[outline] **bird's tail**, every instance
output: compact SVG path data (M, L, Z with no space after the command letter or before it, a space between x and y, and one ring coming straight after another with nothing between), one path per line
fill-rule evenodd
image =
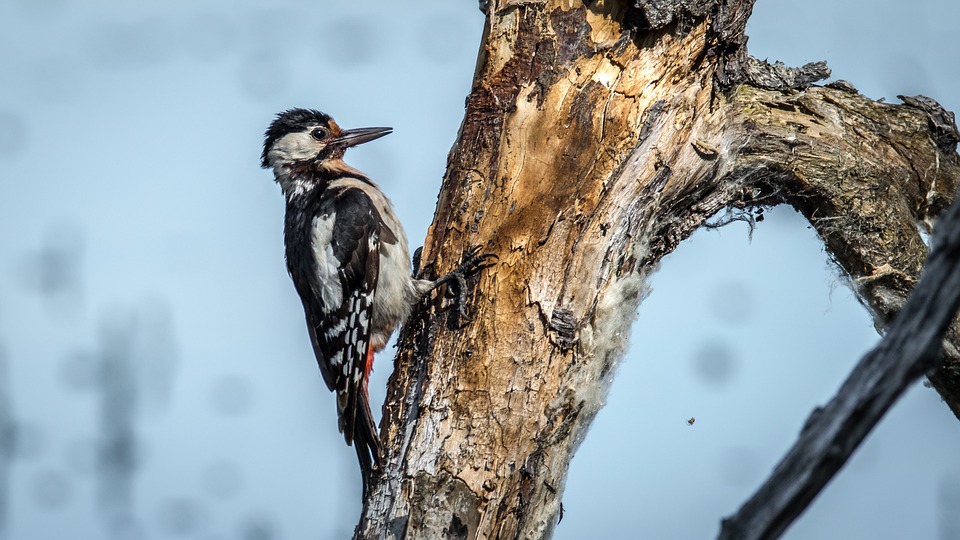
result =
M361 470L363 487L363 496L365 500L370 489L374 472L380 467L382 459L382 450L369 402L368 392L364 383L358 399L357 415L354 424L353 444L357 454Z

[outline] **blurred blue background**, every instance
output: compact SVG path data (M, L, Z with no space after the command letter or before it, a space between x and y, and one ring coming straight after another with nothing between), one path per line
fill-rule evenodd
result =
M188 538L262 540L347 538L359 514L359 480L354 454L337 434L333 401L319 378L306 335L302 313L282 260L282 198L269 173L257 167L262 133L275 112L292 106L321 107L345 126L393 125L396 134L349 153L347 160L376 179L393 198L414 246L422 243L473 73L483 20L475 1L357 2L239 0L231 2L0 0L0 539ZM770 212L750 239L743 224L697 233L666 259L654 279L606 406L572 463L556 538L709 538L759 483L794 439L810 410L831 396L853 364L878 340L870 320L804 220L784 207ZM959 110L960 58L953 38L960 8L954 0L897 1L759 0L749 30L752 54L794 65L821 59L872 98L923 93ZM960 426L934 391L918 384L891 412L850 463L785 537L793 539L960 539ZM391 359L381 354L372 387L374 404L382 402Z

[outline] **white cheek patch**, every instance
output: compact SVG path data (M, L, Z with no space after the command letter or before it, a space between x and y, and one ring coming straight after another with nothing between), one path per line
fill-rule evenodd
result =
M268 157L271 163L277 163L310 159L316 156L322 150L323 145L317 141L308 133L299 132L287 134L281 138L273 145L268 153Z

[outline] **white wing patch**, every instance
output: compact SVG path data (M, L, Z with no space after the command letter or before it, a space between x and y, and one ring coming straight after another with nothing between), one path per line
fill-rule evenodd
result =
M317 281L314 292L321 300L324 310L328 312L333 310L340 306L343 296L338 274L340 263L333 253L331 242L335 218L335 214L315 216L312 225L312 233L311 246L313 250L316 263Z
M339 336L347 326L347 319L341 319L337 324L330 328L326 332L326 338L329 340L333 340Z
M368 316L366 311L362 312L358 315L358 323L360 328L362 329L366 329L368 322Z

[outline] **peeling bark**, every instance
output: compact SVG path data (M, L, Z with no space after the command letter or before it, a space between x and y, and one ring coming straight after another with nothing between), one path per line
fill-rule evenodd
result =
M394 372L389 384L382 429L387 464L365 503L356 538L549 538L557 519L569 460L603 402L614 366L623 353L637 307L661 258L721 208L788 203L808 217L882 329L903 303L917 279L926 251L917 227L928 229L956 193L960 163L950 144L950 116L923 100L900 106L875 103L845 88L808 87L825 73L819 64L795 70L754 61L746 55L744 31L753 0L659 0L639 1L491 0L474 82L422 256L423 272L436 275L455 266L466 249L477 244L500 260L472 279L470 321L459 321L442 296L422 304L401 334ZM931 379L955 412L960 413L960 373L954 329L944 367Z
M745 83L761 88L773 90L803 89L818 81L828 78L831 72L824 61L809 63L799 68L789 67L778 61L772 64L749 57L744 67Z

